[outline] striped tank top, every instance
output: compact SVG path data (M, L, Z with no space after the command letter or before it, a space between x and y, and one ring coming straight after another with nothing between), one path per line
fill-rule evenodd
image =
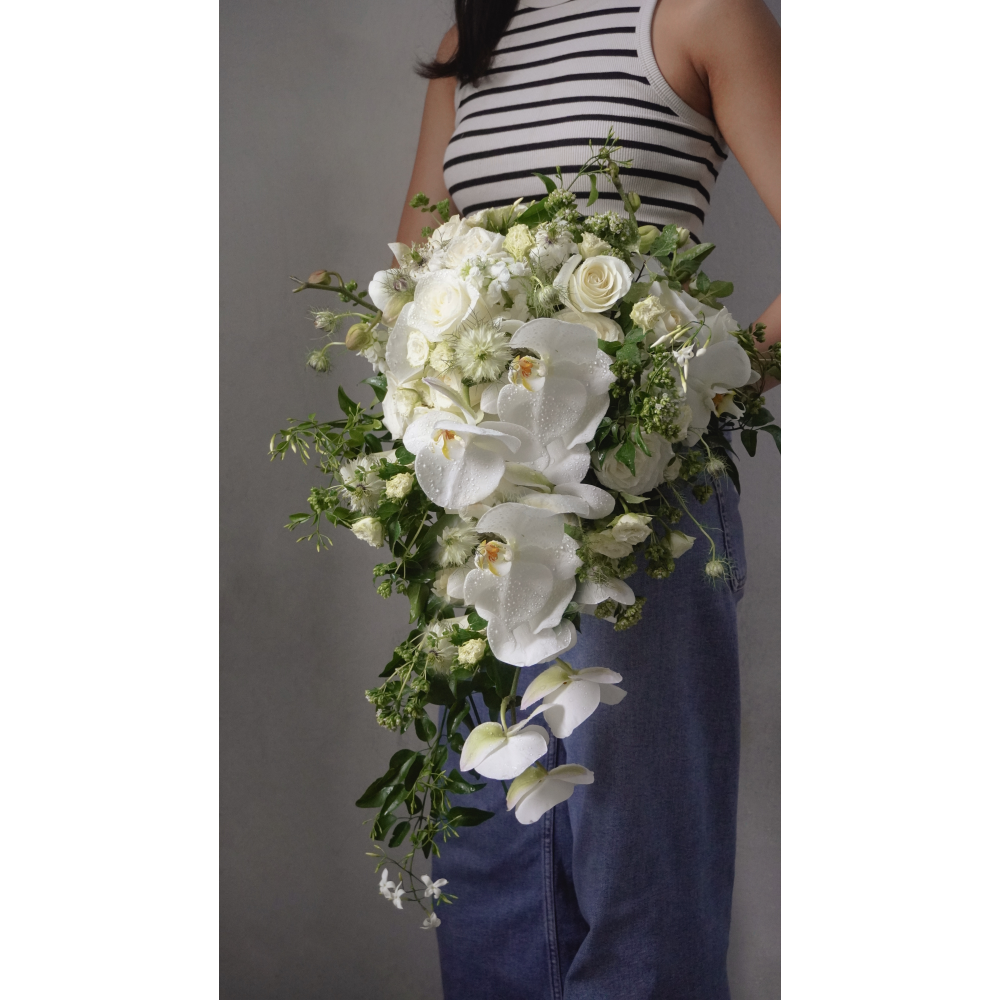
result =
M542 198L546 190L534 172L552 175L561 167L567 183L589 155L588 140L598 149L612 126L633 166L622 173L625 189L637 192L643 201L636 220L641 224L676 224L690 230L696 242L704 224L714 183L728 151L715 123L690 108L674 93L658 69L652 50L651 29L656 0L521 0L496 50L490 76L473 85L457 86L455 129L445 154L444 179L454 202L463 216L487 207ZM606 177L598 178L599 200L591 207L584 206L591 190L585 177L574 186L583 214L622 209L620 198Z

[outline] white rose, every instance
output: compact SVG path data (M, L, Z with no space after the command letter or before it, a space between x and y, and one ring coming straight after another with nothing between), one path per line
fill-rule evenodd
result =
M430 350L430 346L426 338L418 330L412 330L407 337L407 346L406 355L408 363L414 367L421 368L426 364Z
M450 242L444 256L445 267L456 268L466 259L498 253L503 248L504 238L502 234L492 232L480 227L471 227L464 233Z
M393 500L400 500L404 498L411 492L415 478L414 474L410 473L398 473L390 478L386 483L385 492L388 499Z
M614 538L620 542L636 545L644 540L651 534L651 529L647 526L651 519L651 515L641 515L633 513L627 513L618 517L613 523L610 530Z
M673 453L671 446L662 436L655 434L646 434L644 439L652 455L648 456L639 448L635 447L635 474L633 475L627 466L617 460L612 452L606 456L603 467L598 467L595 457L594 464L596 475L602 484L612 489L638 495L646 494L664 480L665 467L672 457Z
M384 530L382 524L373 517L364 517L353 524L351 530L357 538L366 542L373 547L380 548L384 541Z
M571 307L568 307L553 317L566 322L583 325L595 331L600 340L612 343L624 343L624 334L620 326L613 320L600 313L587 313L581 312Z
M410 316L410 324L421 332L428 341L438 342L458 327L473 309L478 296L458 275L444 270L426 275L418 282L414 297L413 310Z
M466 220L456 214L434 230L428 241L432 247L437 248L441 247L450 241L458 238L465 234L469 227Z
M629 290L632 281L631 268L615 256L598 255L583 260L573 272L568 283L568 290L571 303L576 309L583 312L600 313L610 308Z

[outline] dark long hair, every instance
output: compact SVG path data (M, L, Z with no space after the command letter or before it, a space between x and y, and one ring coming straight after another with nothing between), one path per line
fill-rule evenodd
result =
M455 16L459 40L457 49L451 58L445 61L435 60L419 64L416 71L425 78L457 77L460 84L476 83L489 72L494 51L516 9L518 0L455 0Z

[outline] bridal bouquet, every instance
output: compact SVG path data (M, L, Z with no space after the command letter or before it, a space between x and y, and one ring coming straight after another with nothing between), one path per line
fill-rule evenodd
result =
M441 219L417 245L389 244L399 266L376 274L365 291L331 271L318 271L298 286L336 293L345 310L314 312L316 327L333 337L347 325L343 341L329 340L307 360L318 373L330 369L330 347L340 343L371 361L374 401L366 407L338 389L341 419L293 421L271 439L271 457L315 452L326 481L309 492L309 511L293 515L288 527L312 529L302 537L327 546L321 524L342 525L386 556L373 569L378 595L406 594L412 627L367 695L380 725L402 734L412 727L424 747L398 751L356 804L377 811L371 824L382 894L401 910L405 899L424 907L426 928L437 927L446 881L414 876L416 854L437 855L448 839L494 814L459 804L486 779L504 782L508 810L527 825L598 777L578 762L547 770L539 764L551 735L564 739L603 705L614 706L625 697L622 674L604 667L575 670L570 661L582 614L593 615L620 631L639 622L643 601L630 586L641 551L648 577L666 579L679 557L701 558L708 581L722 581L730 570L696 511L726 474L739 486L729 437L737 430L751 456L760 430L781 441L761 396L764 375L781 376L778 347L760 352L764 328L742 329L719 300L732 293L732 283L710 280L701 269L714 245L691 245L685 229L636 225L639 198L623 189L619 169L628 166L611 134L571 181L540 176L548 193L542 201L493 208L462 219L419 194L412 204ZM572 187L589 179L592 205L602 173L619 191L626 212L582 216ZM518 696L520 668L548 665ZM700 534L694 537L676 528L685 513ZM460 769L445 770L449 748L460 754Z

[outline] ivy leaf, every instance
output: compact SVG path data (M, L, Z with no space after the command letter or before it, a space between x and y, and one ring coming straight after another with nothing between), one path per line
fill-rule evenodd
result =
M487 628L489 622L476 612L474 608L467 613L469 627L475 630L480 631Z
M534 172L534 176L540 179L544 185L547 193L551 193L555 190L557 186L553 180L544 174Z
M470 807L454 807L447 813L447 821L454 826L475 826L480 824L493 817L494 813L489 811L477 809Z
M635 469L635 448L631 440L626 440L618 449L615 453L615 458L629 469L633 476L636 474Z
M363 384L367 384L372 387L375 393L376 397L380 402L384 400L387 390L387 380L385 374L379 374L362 380Z
M403 465L412 465L415 461L415 455L409 452L406 448L401 445L395 449L396 453L396 463Z
M780 454L781 451L780 428L777 424L773 424L760 428L760 430L771 435Z
M678 227L672 224L664 227L653 243L650 249L651 255L661 260L665 267L669 264L669 256L677 249L678 239Z
M744 429L741 433L741 440L749 456L754 457L756 451L757 441L757 431L752 429Z
M405 821L398 824L394 830L388 844L389 848L394 848L400 846L403 842L410 828L410 822Z
M619 342L611 342L598 339L597 344L598 348L610 356L615 357L620 349L623 345Z

